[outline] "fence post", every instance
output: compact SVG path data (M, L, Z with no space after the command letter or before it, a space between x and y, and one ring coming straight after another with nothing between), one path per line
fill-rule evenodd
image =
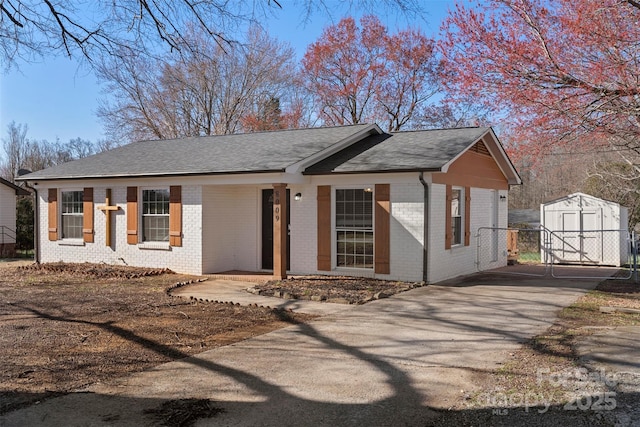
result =
M633 263L633 269L634 281L638 283L638 272L637 257L638 251L635 230L633 230L631 234L632 240L632 245L633 251L632 249Z

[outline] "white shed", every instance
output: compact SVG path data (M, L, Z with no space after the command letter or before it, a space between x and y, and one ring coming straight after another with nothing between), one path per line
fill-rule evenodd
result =
M575 193L558 199L547 202L541 205L541 226L550 236L542 250L544 258L546 252L550 262L559 263L571 263L622 266L627 263L630 244L628 228L628 209L614 202L601 199L582 193Z

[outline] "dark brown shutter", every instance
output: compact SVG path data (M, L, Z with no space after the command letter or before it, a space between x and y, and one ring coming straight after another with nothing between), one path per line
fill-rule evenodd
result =
M127 187L127 244L138 244L138 202L137 204L138 194L137 187Z
M374 270L376 274L390 274L390 184L375 184L375 214L374 237L374 249L375 259Z
M452 219L451 215L452 193L452 185L446 185L445 218L445 249L450 249L452 244Z
M317 269L321 271L331 271L331 186L318 186L317 189Z
M170 246L182 246L182 214L181 191L181 186L170 186L169 211L169 234Z
M464 242L465 247L470 245L471 229L470 225L471 211L471 202L470 191L471 193L470 187L465 187L465 200L464 213L465 217L464 219L465 223Z
M93 188L83 188L83 236L84 242L90 243L94 243L94 220L93 197Z
M57 188L50 188L48 191L48 240L53 241L58 240L58 218L57 195Z

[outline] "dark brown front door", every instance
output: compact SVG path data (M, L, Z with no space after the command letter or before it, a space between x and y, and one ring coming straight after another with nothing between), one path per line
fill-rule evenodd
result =
M262 192L262 268L266 270L273 270L273 251L274 247L273 236L273 189L264 189ZM286 192L287 200L287 229L289 229L290 221L290 191L288 188ZM288 231L287 236L287 269L289 269L290 263L290 234Z

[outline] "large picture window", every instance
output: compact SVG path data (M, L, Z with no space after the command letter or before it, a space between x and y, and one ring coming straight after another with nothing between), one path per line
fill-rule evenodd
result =
M463 227L462 222L464 206L464 195L462 189L458 188L452 189L451 209L452 245L458 245L462 243Z
M83 239L83 191L63 191L61 194L62 198L61 209L62 235L63 239Z
M154 189L152 190L142 190L142 211L143 233L143 241L152 242L169 242L169 189Z
M372 191L364 189L336 189L336 195L335 208L336 220L337 266L355 268L373 268L374 264L373 208L373 202Z

